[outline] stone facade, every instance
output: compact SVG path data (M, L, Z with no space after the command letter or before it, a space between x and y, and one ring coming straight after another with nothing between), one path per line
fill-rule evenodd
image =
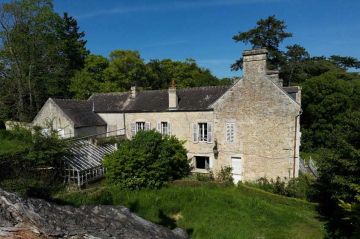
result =
M194 171L206 173L210 169L216 173L223 167L228 166L232 167L235 181L244 180L255 180L261 177L272 178L279 177L284 180L298 176L300 135L299 116L301 109L301 95L300 88L292 87L291 92L285 91L276 71L268 71L266 65L267 51L263 49L244 51L243 78L230 87L224 88L189 89L185 95L184 90L178 91L173 83L168 91L137 92L133 86L130 93L118 94L104 94L89 98L93 105L92 113L96 113L107 126L99 125L91 127L76 128L63 111L49 100L34 120L34 124L43 126L47 119L54 119L54 128L64 128L66 135L74 136L83 135L97 135L102 132L106 132L103 136L125 135L129 139L139 130L155 129L162 132L163 123L166 127L166 134L171 134L184 141L188 152L188 157L193 161ZM202 167L196 167L196 161L205 158L206 170ZM206 140L201 140L199 135L205 132Z
M75 131L74 124L71 120L55 103L52 99L48 99L33 121L33 126L38 126L43 128L47 128L51 127L56 130L59 129L63 130L63 135L66 137L74 137L75 135Z
M213 105L214 109L215 135L219 145L219 156L217 162L214 166L214 170L219 170L222 166L227 165L231 166L231 157L241 157L243 166L243 173L240 179L249 180L254 180L260 177L274 178L279 177L288 179L293 176L294 156L294 139L297 137L297 143L295 147L295 176L298 176L299 135L300 137L299 127L297 127L297 136L295 134L295 122L299 124L297 115L300 113L300 105L292 99L274 82L267 76L266 63L266 54L259 54L259 52L255 55L248 55L244 54L244 77L230 89ZM234 142L230 143L225 139L226 125L229 122L234 122L235 126L235 133Z

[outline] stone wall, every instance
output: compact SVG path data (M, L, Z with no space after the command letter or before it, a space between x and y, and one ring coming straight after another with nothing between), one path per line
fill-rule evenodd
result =
M213 123L213 111L208 111L206 112L162 112L140 113L125 113L125 120L126 134L127 138L132 138L131 124L139 121L146 122L150 122L150 129L157 129L157 124L163 121L170 123L171 131L171 135L174 135L181 140L185 140L185 146L188 151L188 157L192 159L194 155L201 156L206 156L210 157L210 168L214 162L214 158L213 151L214 143L208 143L202 142L194 143L192 137L192 123L205 122Z
M106 122L107 126L107 132L109 132L107 136L124 135L125 133L124 127L125 129L124 122L124 113L98 113L99 116Z
M33 121L33 125L35 126L39 126L43 128L48 128L50 123L51 126L52 124L53 129L64 129L64 134L66 138L75 136L75 131L74 126L72 122L51 99L48 99Z
M242 176L242 180L255 180L261 177L274 178L278 176L284 179L289 179L293 173L293 161L295 129L295 119L300 110L300 105L294 101L277 85L266 76L266 54L246 57L248 56L244 55L244 70L245 74L243 79L239 81L214 104L214 111L215 133L218 142L219 156L214 165L215 172L225 165L231 166L231 157L241 157L243 161L243 166L244 172ZM235 143L230 143L226 142L226 122L235 122ZM295 176L297 176L298 170L298 158L296 158ZM298 147L296 149L296 157L299 157ZM300 139L298 131L297 145L298 146Z

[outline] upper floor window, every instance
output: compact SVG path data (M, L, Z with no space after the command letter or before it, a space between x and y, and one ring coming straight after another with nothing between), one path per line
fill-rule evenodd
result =
M138 121L134 123L131 123L131 133L133 137L137 132L138 132L142 130L150 130L150 122Z
M193 140L195 143L200 142L206 142L211 143L212 141L212 124L208 122L201 122L193 124Z
M198 123L198 128L199 132L198 130L199 137L198 137L200 142L207 142L208 138L208 127L207 123Z
M235 123L231 122L232 123L226 123L226 141L229 143L233 143L235 140Z

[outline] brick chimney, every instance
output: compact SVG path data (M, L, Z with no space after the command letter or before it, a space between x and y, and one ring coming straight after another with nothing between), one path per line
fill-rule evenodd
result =
M133 99L135 99L137 91L136 90L136 86L131 86L130 94L130 98Z
M168 90L169 106L169 110L174 110L178 108L178 97L177 97L175 81L173 79L171 85Z
M243 53L243 71L244 79L246 79L250 77L251 79L256 78L261 78L265 76L266 76L267 72L267 63L266 65L267 55L268 51L263 48L261 49L245 50Z

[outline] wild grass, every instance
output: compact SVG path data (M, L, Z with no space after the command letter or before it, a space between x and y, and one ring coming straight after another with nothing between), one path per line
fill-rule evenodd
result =
M323 238L324 234L323 224L319 219L315 209L316 205L302 200L280 196L244 185L234 186L224 186L212 183L188 182L181 181L158 190L123 191L115 187L98 187L78 192L57 194L55 198L63 203L79 206L86 204L108 204L123 205L144 218L170 228L179 227L186 229L193 238L264 238L268 239L295 238Z

